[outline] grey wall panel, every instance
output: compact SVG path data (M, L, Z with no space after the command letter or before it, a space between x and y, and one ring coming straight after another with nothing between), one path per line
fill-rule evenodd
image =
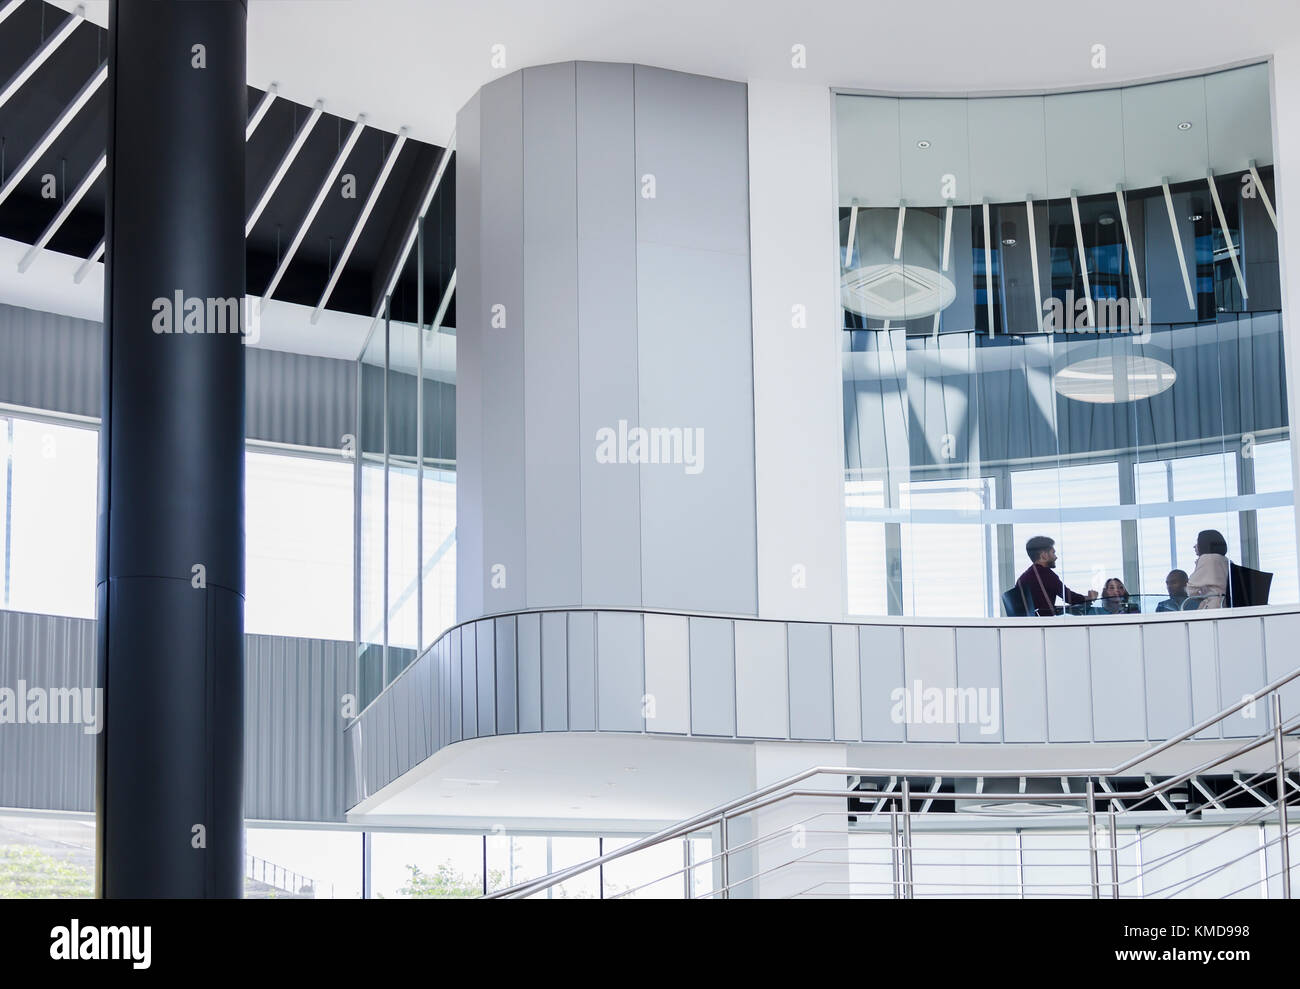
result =
M1218 641L1214 622L1200 621L1187 623L1188 654L1193 706L1193 723L1199 723L1211 717L1224 707L1220 704L1218 666ZM1216 725L1198 734L1196 738L1216 738L1222 736L1222 725Z
M832 627L832 645L835 735L836 740L861 741L861 699L859 683L858 632L856 626L836 625Z
M1300 641L1300 614L1271 615L1264 618L1265 649L1265 680L1271 682L1293 671L1297 666L1297 645ZM1283 722L1300 713L1300 682L1293 681L1279 691L1282 708Z
M1267 682L1263 653L1263 623L1261 618L1243 618L1215 621L1218 640L1220 699L1219 710L1234 704L1248 694L1253 695ZM1268 702L1256 704L1254 710L1244 709L1223 722L1224 737L1254 736L1264 731L1268 724Z
M958 724L958 740L964 742L997 742L1003 740L1004 717L998 632L993 628L957 627L955 631L956 645L957 686L968 705L973 701L976 719Z
M518 732L518 699L517 694L518 678L515 617L509 616L495 619L495 671L497 724L496 735Z
M530 607L581 605L581 528L579 450L578 230L574 220L576 213L575 65L571 62L523 69L523 301L527 324L523 338L523 375L525 486L525 552L527 601Z
M691 729L694 734L729 737L736 734L734 633L732 622L727 620L691 617L689 621L691 714Z
M643 727L643 699L645 692L644 680L642 615L636 613L620 612L601 612L596 616L597 650L598 728L604 731L641 731Z
M566 613L543 613L541 617L542 716L542 729L546 731L567 731L569 726L568 627Z
M542 656L541 614L524 614L517 617L518 707L518 731L523 732L538 732L542 730Z
M480 172L481 95L476 93L457 115L456 188L457 311L457 349L456 434L457 466L456 488L457 580L456 615L461 622L484 613L483 502L483 357L486 308L483 299L481 265L472 262L481 259L481 204L482 184Z
M689 619L683 616L646 614L644 618L644 657L646 706L645 731L657 733L687 734L690 730L690 662Z
M1189 659L1188 622L1165 622L1146 626L1141 629L1147 728L1150 739L1167 739L1193 726L1192 683Z
M797 623L788 624L787 641L789 664L789 694L790 734L792 738L828 740L834 736L834 716L831 629L830 625Z
M1036 627L1000 628L1003 699L1004 742L1047 742L1046 678L1043 629Z
M0 352L6 356L0 364L0 402L98 418L101 414L102 327L99 323L0 303Z
M464 701L462 653L462 638L461 629L455 628L447 634L448 652L447 662L448 668L449 698L448 696L449 718L448 732L450 741L455 742L467 736L463 727L463 707Z
M477 724L479 737L497 734L497 715L495 640L495 625L492 619L474 623L474 631L476 643L477 707Z
M738 736L764 738L789 738L789 715L788 672L784 622L736 621L735 628L736 720Z
M952 628L917 626L904 628L904 686L907 691L903 710L907 741L948 742L957 740L957 715L954 692L957 683L955 634ZM935 700L937 696L942 716L936 721ZM948 696L954 696L953 710L949 712L947 701Z
M525 332L523 230L523 74L514 73L487 84L480 92L480 172L481 190L478 264L481 278L482 362L482 507L484 527L484 610L491 613L525 607L525 495L524 340Z
M637 296L636 199L633 74L631 65L579 62L576 66L576 173L579 270L597 274L577 280L580 401L581 522L582 599L585 604L641 604L640 502L639 467L636 463L596 463L596 433L603 428L617 429L620 419L635 425L639 420L636 309L628 303Z
M1092 739L1096 741L1133 741L1147 739L1145 684L1142 650L1142 628L1135 623L1108 627L1093 626L1089 628L1089 638L1091 673Z
M1088 638L1088 629L1083 627L1053 627L1046 636L1046 665L1048 740L1053 742L1074 741L1087 741L1091 738L1092 724Z
M468 624L459 628L461 660L462 738L474 738L480 735L478 720L478 694L477 645L476 625Z
M597 686L595 615L589 612L573 613L568 616L568 644L569 730L595 730L596 724Z
M355 362L248 347L245 351L246 375L246 434L248 438L341 450L344 436L356 432L357 375Z
M903 741L905 736L902 719L895 716L895 705L899 702L904 682L903 637L901 628L879 625L864 625L858 629L861 724L862 741Z

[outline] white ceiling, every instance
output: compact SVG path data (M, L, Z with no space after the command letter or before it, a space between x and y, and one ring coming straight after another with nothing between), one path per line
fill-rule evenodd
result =
M1095 87L1193 72L1259 58L1300 38L1300 5L1293 0L1142 0L1094 0L1084 6L1035 0L824 0L813 4L783 0L544 0L249 0L249 82L261 88L278 81L281 94L305 105L322 98L328 111L348 117L366 111L375 126L394 131L405 124L418 139L442 144L449 137L456 112L485 81L522 67L572 59L637 62L738 80L792 78L811 84L898 93L1004 92ZM105 25L108 0L84 0L88 18ZM1106 44L1106 69L1091 68L1092 45ZM806 45L807 68L791 68L791 48ZM505 68L491 64L493 45L505 45ZM54 0L69 10L78 0Z

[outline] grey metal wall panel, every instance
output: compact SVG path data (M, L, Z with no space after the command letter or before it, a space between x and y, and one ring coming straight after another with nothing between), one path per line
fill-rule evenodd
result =
M569 730L595 730L597 713L595 615L588 611L568 614L568 644Z
M102 327L99 323L0 303L0 352L6 356L0 364L0 402L85 416L101 416Z
M569 727L568 626L567 614L561 613L542 613L541 620L542 713L542 730L547 731L567 731Z
M1146 709L1141 626L1133 623L1108 627L1093 626L1089 628L1090 666L1091 672L1092 740L1097 741L1137 741L1147 739Z
M636 425L639 418L636 309L628 304L637 294L635 149L632 65L581 62L576 64L576 175L579 272L592 273L577 283L580 405L581 522L582 598L584 604L621 604L633 607L642 603L641 581L639 465L632 463L596 463L596 433L603 428L617 429L620 419Z
M1249 694L1253 695L1267 682L1264 660L1263 621L1259 618L1231 618L1214 622L1218 638L1220 697L1219 710L1230 706ZM1254 710L1244 709L1223 722L1223 733L1225 737L1255 736L1264 731L1268 724L1268 702L1256 704Z
M1300 641L1300 614L1271 615L1264 618L1264 634L1265 680L1271 682L1294 670L1297 664L1296 646ZM1283 722L1300 712L1300 682L1293 681L1279 691L1282 706Z
M449 715L448 733L450 742L460 741L465 735L463 727L463 699L462 674L461 629L456 628L451 630L447 637L448 647L448 669L449 695L448 699Z
M1088 630L1083 627L1054 627L1047 630L1045 659L1047 691L1048 741L1091 741L1092 723L1088 638Z
M524 338L525 334L523 230L523 93L521 72L491 82L480 90L480 176L482 184L479 264L482 281L482 429L483 472L481 497L484 528L484 607L487 612L501 612L526 606L525 559L525 493Z
M849 625L834 625L832 629L832 646L835 736L836 740L857 741L861 740L861 733L858 640L857 628Z
M477 642L476 625L470 624L460 627L461 677L462 739L473 738L480 736L478 720L478 697Z
M757 614L752 364L748 243L748 157L746 89L740 84L635 66L636 175L643 191L647 175L654 178L654 197L637 197L637 302L640 427L681 428L702 439L703 456L690 474L683 463L641 465L642 593L645 606Z
M949 712L947 700L957 683L955 629L929 626L910 626L904 628L904 686L907 692L904 696L904 719L907 741L948 742L957 740L956 706ZM936 721L932 697L941 698L942 720Z
M245 351L246 377L246 434L247 438L341 450L345 436L356 431L357 376L355 362L248 347Z
M646 712L644 727L647 732L685 734L690 732L690 668L689 619L683 616L647 614L643 617Z
M523 69L523 303L528 323L523 338L523 376L526 546L525 553L527 602L530 607L581 605L581 528L579 450L578 230L574 220L576 213L575 65L571 62Z
M456 616L461 622L484 614L483 502L483 357L486 307L483 298L481 268L481 198L482 192L480 139L481 95L476 92L457 115L457 147L453 166L456 170L456 251L460 261L457 273L457 350L456 435L457 465L456 489L457 579Z
M475 622L477 693L477 724L479 737L494 735L497 731L496 703L496 689L495 630L493 619Z
M1192 726L1192 692L1187 631L1188 623L1173 621L1143 626L1141 630L1147 727L1151 740L1165 740Z
M735 627L736 716L737 734L741 736L767 738L786 738L790 735L788 673L784 622L736 621Z
M956 656L957 686L968 698L970 689L975 691L974 702L978 718L973 722L968 721L958 725L958 740L964 742L1002 742L1004 718L998 631L994 628L958 627L956 631Z
M508 616L495 619L495 667L497 734L505 734L518 732L517 709L517 682L518 678L515 617Z
M861 725L862 741L904 741L904 726L901 719L894 716L894 709L899 700L904 682L902 631L899 627L864 625L858 629Z
M1046 672L1044 652L1044 632L1040 627L1004 628L999 630L1002 670L1004 736L1005 742L1047 742Z
M1211 621L1199 621L1187 623L1189 669L1190 673L1193 710L1193 723L1200 723L1224 708L1220 703L1218 669L1218 644L1215 623ZM1195 738L1216 738L1222 736L1222 725L1216 725L1200 733Z
M734 634L733 624L730 620L690 617L689 622L690 656L691 731L697 735L730 737L736 734Z
M644 681L642 616L636 613L620 612L601 612L596 616L597 653L598 728L607 731L641 731L643 727L642 707L645 690Z
M523 732L538 732L542 730L542 655L541 614L524 614L517 617L518 695L518 731Z
M828 740L834 736L834 717L831 626L822 624L796 623L788 623L787 641L789 664L789 700L790 734L792 738Z

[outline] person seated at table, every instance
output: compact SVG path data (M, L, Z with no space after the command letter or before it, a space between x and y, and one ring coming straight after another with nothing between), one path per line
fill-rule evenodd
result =
M1181 610L1188 600L1188 574L1179 568L1170 571L1166 578L1166 586L1169 597L1156 605L1156 612L1162 612L1177 611Z
M1199 599L1199 603L1192 606L1201 610L1223 608L1229 576L1229 565L1226 557L1227 545L1225 538L1219 531L1211 529L1199 531L1194 549L1198 559L1185 587L1190 598Z
M1026 552L1032 564L1017 580L1016 585L1032 606L1034 613L1039 616L1053 616L1057 613L1055 602L1059 596L1068 605L1082 605L1096 600L1098 592L1090 589L1086 595L1075 592L1066 587L1054 571L1057 561L1054 540L1045 536L1034 536L1026 542Z
M1100 597L1100 606L1097 610L1102 613L1109 614L1129 614L1138 612L1137 604L1132 602L1124 584L1120 578L1112 577L1106 581Z

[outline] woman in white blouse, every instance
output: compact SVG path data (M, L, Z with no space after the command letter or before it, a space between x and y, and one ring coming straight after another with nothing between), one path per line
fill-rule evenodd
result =
M1187 592L1190 600L1199 600L1198 609L1223 608L1229 576L1226 541L1221 533L1216 530L1203 530L1198 535L1195 547L1197 559L1194 569L1188 579Z

